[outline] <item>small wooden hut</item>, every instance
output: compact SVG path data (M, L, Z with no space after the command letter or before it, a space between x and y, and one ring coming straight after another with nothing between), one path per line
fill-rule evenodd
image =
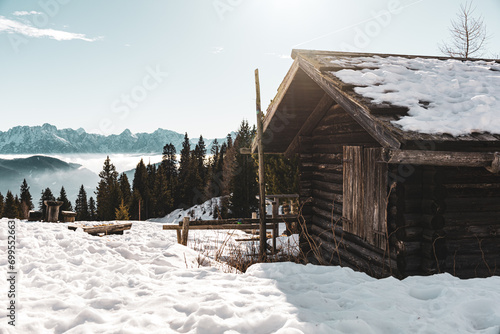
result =
M291 53L294 62L269 107L264 120L264 152L300 156L300 195L304 220L301 247L313 263L348 266L376 277L419 275L447 272L462 278L481 277L500 274L500 131L480 131L457 135L406 130L396 122L411 115L410 107L392 101L404 92L404 83L386 91L387 101L364 96L362 87L370 84L369 72L384 70L398 76L401 70L408 70L419 76L423 73L411 67L410 59L432 66L441 62L460 62L469 66L472 72L478 67L495 77L500 77L499 61L476 61L454 60L443 57L432 57L295 50ZM366 76L367 85L352 84L338 74L344 69ZM418 106L432 111L436 101L418 100ZM457 83L450 73L450 85ZM380 67L381 59L389 66ZM439 96L439 92L430 92L432 96ZM500 108L495 111L500 119ZM432 91L438 87L426 87Z

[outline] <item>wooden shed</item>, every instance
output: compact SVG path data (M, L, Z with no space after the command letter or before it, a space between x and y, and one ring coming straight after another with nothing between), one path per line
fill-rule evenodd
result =
M376 277L394 276L400 278L410 275L424 275L447 272L462 278L491 276L500 274L500 132L480 129L453 135L446 132L412 130L398 122L413 116L412 103L423 112L440 113L440 90L451 91L450 96L442 96L448 109L455 108L454 97L464 89L455 89L450 85L462 85L461 78L453 73L455 66L465 66L465 73L481 71L473 80L500 80L500 65L498 61L486 60L468 61L437 57L295 50L291 53L294 62L267 111L264 121L263 143L265 152L300 156L300 196L305 229L301 235L301 247L312 263L347 266ZM423 98L400 102L414 89L403 81L411 75L417 84L434 66L444 67L449 87L428 86ZM497 96L488 96L491 92L486 81L477 85L479 98L489 98L488 107L498 107ZM397 84L384 88L380 76L397 77ZM499 124L500 108L495 110L496 118L484 121L485 125ZM363 89L386 89L372 97ZM360 79L364 84L350 82L351 75ZM424 127L434 125L432 117ZM437 82L440 74L431 73ZM436 102L424 97L431 96Z

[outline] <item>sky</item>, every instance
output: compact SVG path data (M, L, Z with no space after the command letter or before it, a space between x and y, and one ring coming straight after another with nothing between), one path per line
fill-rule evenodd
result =
M325 0L105 0L0 0L0 132L15 126L52 124L60 128L83 128L89 132L105 134L117 134L129 128L132 132L154 132L158 127L188 134L192 137L221 137L237 129L243 119L255 124L255 93L254 70L259 69L263 110L267 108L292 63L290 55L293 48L308 49L430 55L441 55L438 45L448 38L450 21L456 17L461 2L454 0L353 0L349 1ZM499 57L500 48L500 0L475 0L475 14L483 16L489 35L485 57Z

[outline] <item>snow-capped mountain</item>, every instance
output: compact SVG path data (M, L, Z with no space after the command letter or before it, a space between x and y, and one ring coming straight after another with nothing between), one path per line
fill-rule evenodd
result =
M165 145L169 143L173 143L179 153L185 135L170 130L158 129L152 133L140 133L134 134L128 129L117 135L112 135L106 136L97 134L87 133L84 129L80 128L76 130L70 129L59 129L55 126L49 124L45 124L41 126L17 126L5 132L0 132L0 154L37 154L62 153L161 153ZM214 139L204 139L208 152ZM199 138L191 138L191 144L195 145ZM219 143L225 142L225 138L218 139Z

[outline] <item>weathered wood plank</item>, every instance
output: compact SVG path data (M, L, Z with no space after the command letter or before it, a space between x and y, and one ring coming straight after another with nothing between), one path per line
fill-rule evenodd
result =
M188 230L225 230L223 229L232 230L241 230L252 229L259 230L260 224L223 224L221 225L198 225L190 226ZM182 230L182 226L176 225L163 225L163 230ZM274 228L274 224L266 224L266 229L268 230Z
M364 221L363 212L363 191L362 168L362 152L363 148L359 146L345 146L343 153L344 159L343 172L344 170L343 178L344 182L343 187L343 195L344 199L343 208L343 216L348 221L343 225L346 232L352 233L364 239L365 237L364 231L362 227Z
M123 234L123 231L131 229L133 223L126 223L124 224L118 224L99 226L95 226L73 225L69 225L67 229L74 230L81 228L85 232L92 235L98 235L102 234L106 235L111 234Z
M324 191L316 189L312 189L312 197L317 198L319 198L326 201L334 201L338 203L342 204L344 200L344 195L331 192Z
M491 167L494 157L494 153L474 152L435 151L423 150L397 150L389 149L385 151L383 159L386 163L404 164L427 165L439 166L472 167Z
M445 200L446 208L446 212L500 212L500 196L498 197L488 197L466 198L448 198Z
M341 185L343 184L343 178L342 174L333 172L332 172L313 171L311 176L310 179L318 181L333 183Z
M231 219L209 220L198 220L190 221L190 228L194 226L207 225L215 225L238 224L256 224L260 223L260 219L244 218L229 218ZM293 222L297 220L297 215L289 215L283 216L283 215L276 218L267 217L266 221L270 223ZM182 226L182 222L180 222L178 226ZM170 225L165 225L168 226Z
M337 193L342 193L343 189L343 185L338 183L324 182L325 181L312 180L312 185L314 189L322 190Z
M315 143L320 144L331 144L348 143L351 145L356 145L359 143L368 143L373 145L371 146L379 146L377 142L365 131L363 129L358 132L354 132L338 133L327 135L319 135L313 134L313 139Z

